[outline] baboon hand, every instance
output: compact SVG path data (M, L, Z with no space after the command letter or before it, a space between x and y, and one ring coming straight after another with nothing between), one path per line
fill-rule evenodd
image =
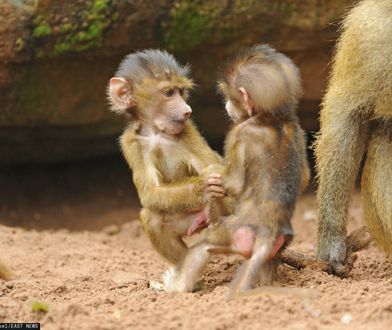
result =
M226 194L225 190L223 186L222 177L221 175L217 173L213 173L208 176L207 183L207 190L210 197L219 198L223 198Z
M331 265L334 274L338 276L343 277L347 274L346 263L345 265L346 255L346 239L345 235L335 235L321 245L319 241L318 254L318 258L327 261Z

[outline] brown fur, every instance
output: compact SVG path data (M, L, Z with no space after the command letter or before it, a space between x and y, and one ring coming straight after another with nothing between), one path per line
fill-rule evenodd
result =
M178 291L192 291L211 253L238 252L233 239L233 232L242 227L249 227L255 232L255 239L252 258L245 262L233 284L233 290L246 290L252 287L261 270L261 280L268 284L273 280L276 268L276 259L269 259L276 238L281 234L287 238L286 245L291 238L292 231L290 222L295 206L297 196L307 183L309 172L306 159L304 137L295 112L300 82L297 70L288 58L267 46L257 46L247 51L228 67L224 80L219 83L227 99L240 108L242 103L237 88L243 87L248 91L254 103L253 115L248 116L245 109L236 109L241 112L240 119L229 132L225 145L225 171L223 177L223 184L229 196L235 200L233 214L215 223L203 233L204 239L187 254L175 278L169 285L169 290ZM294 75L288 76L281 66L282 60L285 65L289 64L297 76L294 82ZM275 89L263 95L263 88L271 79Z
M267 45L258 45L244 51L244 52L230 62L223 74L223 79L218 83L218 87L226 99L230 99L235 105L240 107L241 97L238 91L239 87L244 87L255 104L255 111L259 113L264 112L264 115L271 115L276 116L286 112L286 108L295 105L302 92L302 87L299 72L297 68L290 59Z
M392 158L391 147L392 95L392 2L388 0L364 0L351 10L343 22L342 34L338 42L332 68L328 89L323 101L320 119L321 129L316 145L317 164L319 183L318 198L320 210L318 232L318 256L322 259L333 262L337 273L343 270L343 263L345 259L345 245L347 214L351 194L361 161L367 150L366 164L362 178L362 205L364 209L365 219L380 247L388 253L392 253L392 218L391 185Z

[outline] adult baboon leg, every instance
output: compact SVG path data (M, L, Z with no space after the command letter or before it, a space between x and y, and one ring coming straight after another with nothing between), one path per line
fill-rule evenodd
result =
M363 173L361 183L362 188L361 193L362 205L364 212L365 221L370 229L373 237L377 244L388 254L392 254L392 143L390 137L384 131L380 132L374 132L370 140L365 167Z
M319 183L318 195L319 211L318 236L318 258L329 261L337 274L344 272L344 261L346 257L346 248L345 244L346 236L347 213L351 195L362 158L367 137L367 127L360 118L353 116L341 109L341 113L337 113L336 109L332 110L325 107L322 117L322 127L316 146L317 164Z

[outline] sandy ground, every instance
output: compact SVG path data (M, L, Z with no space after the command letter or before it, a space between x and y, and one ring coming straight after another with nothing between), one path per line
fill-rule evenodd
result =
M225 301L228 287L240 258L224 256L215 258L204 274L204 290L190 294L155 292L148 287L149 279L159 280L162 272L169 266L154 252L142 231L138 221L134 220L97 231L35 230L0 225L0 257L14 269L15 279L8 281L0 280L0 322L41 322L43 329L354 329L392 329L392 266L374 246L361 253L350 278L342 279L309 269L298 271L285 265L279 267L278 285L315 289L320 296L316 299L304 299L288 295L282 296L265 294ZM291 248L311 254L315 252L315 205L314 194L308 194L299 201L294 221L296 236ZM362 225L362 216L357 195L350 210L350 230ZM36 299L49 304L49 312L33 312L31 305ZM135 212L134 207L105 215L110 218L127 217Z

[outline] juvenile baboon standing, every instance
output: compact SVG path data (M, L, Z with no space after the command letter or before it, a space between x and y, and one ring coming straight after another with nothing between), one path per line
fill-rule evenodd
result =
M265 285L270 285L275 276L279 254L291 240L293 235L291 220L298 194L306 187L309 176L303 132L299 125L296 113L296 106L302 89L298 69L289 58L266 45L258 45L244 51L228 64L219 85L226 102L226 110L233 123L225 142L225 170L222 176L218 173L210 175L210 179L214 179L217 186L221 185L234 202L233 213L229 216L212 220L213 216L209 214L211 225L202 235L201 241L190 249L171 277L166 277L165 288L169 291L190 292L194 290L208 260L215 253L238 253L248 258L242 265L231 286L229 296L252 289L259 281ZM220 199L216 197L209 202L213 205Z

